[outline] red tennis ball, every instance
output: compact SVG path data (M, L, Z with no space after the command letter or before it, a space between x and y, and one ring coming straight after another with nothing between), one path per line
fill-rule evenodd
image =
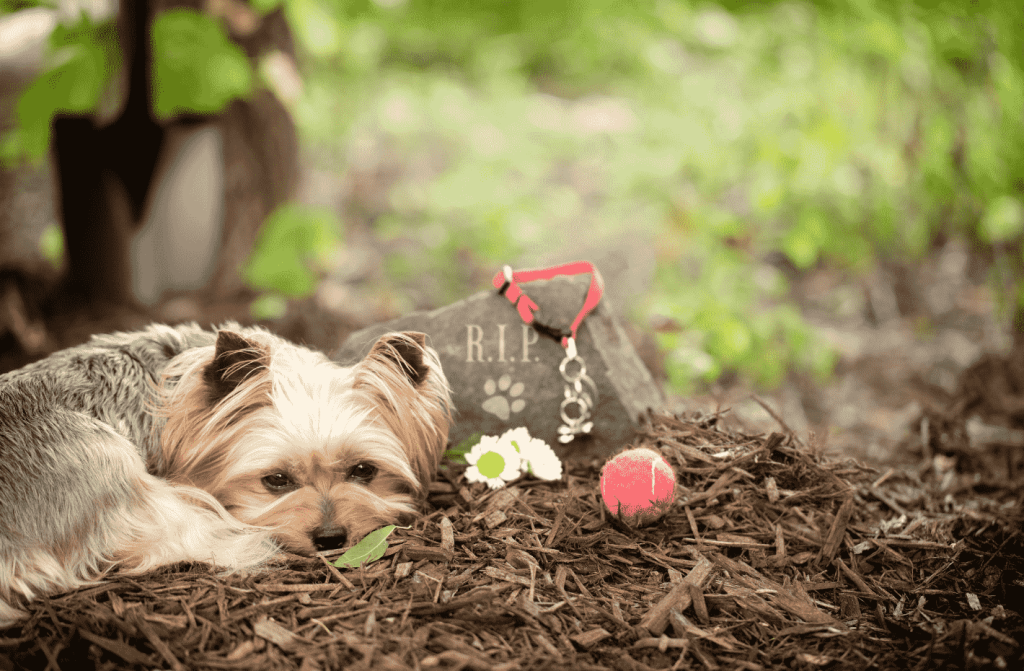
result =
M600 489L604 504L613 515L620 515L623 520L634 526L644 526L661 518L674 502L676 477L673 468L658 451L650 448L637 448L626 450L609 459L601 470Z

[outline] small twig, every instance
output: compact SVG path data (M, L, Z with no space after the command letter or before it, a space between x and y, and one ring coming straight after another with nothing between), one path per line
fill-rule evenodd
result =
M858 574L848 567L840 558L836 558L833 563L840 568L844 575L856 585L861 591L874 596L878 596L877 595Z
M170 667L176 671L185 671L186 668L173 653L170 648L157 634L144 619L140 613L132 612L129 618L132 624L138 628L156 651L167 662Z
M865 487L864 490L897 513L901 515L910 516L909 512L895 501L894 499L872 485L871 487Z

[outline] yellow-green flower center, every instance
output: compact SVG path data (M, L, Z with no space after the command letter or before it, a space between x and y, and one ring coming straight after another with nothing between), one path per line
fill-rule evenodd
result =
M502 473L505 467L505 460L499 453L491 451L486 453L479 458L477 466L481 474L489 478L496 478Z

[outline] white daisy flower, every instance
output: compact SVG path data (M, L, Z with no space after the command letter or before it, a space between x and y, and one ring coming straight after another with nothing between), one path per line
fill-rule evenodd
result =
M536 477L546 480L557 480L561 478L562 472L562 463L550 446L542 440L531 437L525 427L520 427L508 431L499 438L499 442L509 442L517 449L522 460L520 469L524 473L528 472Z
M471 449L466 455L466 461L470 464L465 473L468 482L485 482L490 488L495 489L502 487L505 483L517 478L520 474L521 459L519 454L509 442L501 441L493 436L482 436L480 442Z
M562 476L563 466L561 461L550 447L545 443L539 441L547 450L538 450L536 455L530 457L529 466L529 473L540 479L549 481L560 480Z
M512 446L521 457L521 464L520 469L522 473L526 473L528 468L527 451L529 451L531 442L536 440L530 436L527 427L519 427L508 430L497 439L500 443L510 443Z

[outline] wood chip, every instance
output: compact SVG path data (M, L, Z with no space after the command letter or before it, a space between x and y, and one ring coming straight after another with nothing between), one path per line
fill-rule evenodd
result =
M280 648L287 651L293 651L299 648L303 642L301 638L278 623L265 616L253 623L253 632L258 636L276 645Z
M174 671L185 671L186 667L181 663L165 641L161 639L150 625L137 613L129 613L129 618L137 629L142 632L149 642Z
M454 528L450 519L446 516L442 516L439 524L441 533L441 549L447 554L449 559L454 555L455 549Z
M701 589L710 577L714 568L713 564L701 555L697 564L687 575L682 582L677 585L641 618L640 626L655 634L661 634L667 626L670 611L674 609L680 612L684 611L691 605L690 584Z
M669 446L677 451L686 459L695 461L699 461L710 464L717 464L721 461L713 457L696 448L674 440L669 438L662 438L658 441Z
M846 529L853 511L854 501L852 494L846 498L837 512L819 556L819 561L823 560L827 563L831 563L843 540L846 534Z
M122 659L130 663L150 666L154 665L151 657L120 641L99 636L83 629L77 633L84 639L101 647L117 655Z
M492 511L483 517L484 525L488 528L493 528L498 526L505 522L508 518L503 510L498 509Z
M591 648L601 641L611 637L611 633L602 628L597 628L571 636L570 639L585 649Z
M834 560L834 564L839 567L843 574L863 592L872 595L876 594L859 575L851 569L840 559Z
M406 545L403 549L403 554L411 560L416 561L425 560L439 562L445 562L449 560L451 555L443 549L438 547L414 546Z
M695 614L698 620L702 624L706 625L710 623L710 618L705 599L703 589L699 586L690 582L688 585L689 593Z
M513 574L495 567L486 567L483 572L494 579L526 586L530 586L531 582L529 578Z

